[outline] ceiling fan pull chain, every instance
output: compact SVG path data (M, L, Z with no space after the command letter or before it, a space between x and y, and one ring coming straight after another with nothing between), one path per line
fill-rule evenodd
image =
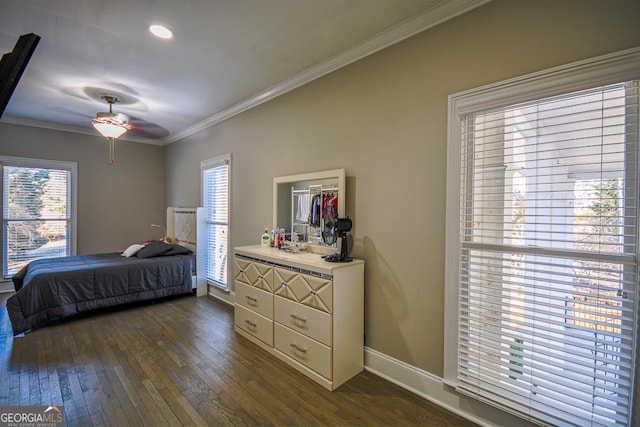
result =
M129 118L125 114L117 113L113 113L113 104L119 101L117 97L109 95L103 95L102 98L109 104L109 113L98 112L95 119L91 123L99 133L109 141L109 165L112 165L115 161L115 140L131 129L131 127L128 122Z
M109 138L109 148L110 154L109 165L112 165L115 161L115 139L113 138Z

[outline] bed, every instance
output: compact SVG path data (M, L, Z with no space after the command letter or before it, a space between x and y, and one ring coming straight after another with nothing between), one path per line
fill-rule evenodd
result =
M171 242L155 241L141 247L133 244L123 252L40 259L33 261L14 275L13 280L16 293L7 300L7 309L12 325L14 335L22 333L79 313L136 302L195 292L198 296L206 293L206 282L199 274L203 269L203 261L199 267L197 261L205 255L198 252L199 222L203 215L202 208L169 208L167 212L167 236Z

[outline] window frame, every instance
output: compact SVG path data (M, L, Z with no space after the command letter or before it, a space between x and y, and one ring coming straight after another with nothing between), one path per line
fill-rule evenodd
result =
M229 292L229 253L231 222L231 176L232 171L231 158L231 154L226 154L201 161L201 170L200 174L201 178L201 206L204 206L205 194L205 183L204 174L206 170L213 169L222 166L227 166L227 202L228 206L226 227L227 225L227 240L226 244L227 248L225 269L227 273L227 283L223 283L215 280L211 280L207 277L207 283L212 285L224 291ZM206 211L205 214L205 225L207 228L207 239L206 246L207 254L206 259L207 265L205 269L205 276L208 276L208 265L210 261L210 257L208 251L209 247L208 236L208 227L211 225L208 220Z
M457 387L458 343L458 279L460 264L459 256L461 248L459 236L461 231L460 219L462 170L461 165L463 138L461 126L462 118L471 113L495 109L511 105L625 81L640 79L640 48L634 48L542 71L450 95L448 101L447 170L445 276L445 312L444 323L445 327L444 348L444 382L453 387Z
M75 162L11 156L0 156L0 206L4 213L4 190L5 186L4 179L4 166L17 167L36 168L66 170L70 172L70 187L69 191L70 203L70 217L68 221L69 227L69 256L73 256L77 254L77 163ZM12 276L4 276L4 272L7 270L5 248L5 219L3 212L2 221L2 232L0 232L0 249L2 257L1 263L2 271L2 276L1 280L8 280Z

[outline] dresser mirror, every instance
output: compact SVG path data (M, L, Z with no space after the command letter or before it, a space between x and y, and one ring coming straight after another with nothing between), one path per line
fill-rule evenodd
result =
M321 252L323 248L336 248L336 242L328 228L336 218L345 216L345 169L340 169L331 170L277 177L273 181L273 229L283 228L288 237L311 245L312 249Z

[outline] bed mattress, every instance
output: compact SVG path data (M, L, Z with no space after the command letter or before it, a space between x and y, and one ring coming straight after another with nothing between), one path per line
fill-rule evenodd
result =
M7 300L7 309L12 325L14 335L45 325L49 323L78 313L135 302L188 293L192 291L192 273L196 259L193 254L184 255L162 256L150 258L123 257L120 253L99 254L35 260L18 272L13 278L16 293Z

